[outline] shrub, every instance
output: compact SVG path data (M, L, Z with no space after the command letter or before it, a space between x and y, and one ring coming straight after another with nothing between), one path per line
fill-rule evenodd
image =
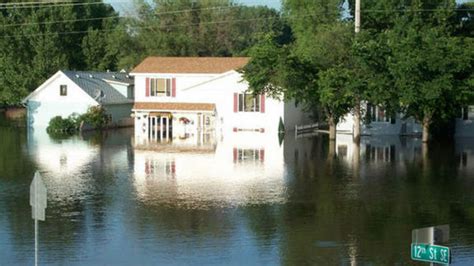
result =
M100 106L93 106L89 108L87 113L79 117L79 120L89 124L90 125L94 128L97 129L102 129L107 126L107 125L110 121L109 117L106 112L105 109Z
M87 113L80 115L73 113L68 118L63 118L60 116L53 117L50 121L47 130L48 133L53 134L70 135L78 131L82 122L86 123L95 129L102 129L106 127L110 120L106 112L102 107L98 106L93 106L88 109Z

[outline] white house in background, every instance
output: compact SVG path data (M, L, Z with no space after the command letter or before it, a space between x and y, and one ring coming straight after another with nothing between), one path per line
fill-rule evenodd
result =
M474 137L474 105L472 105L462 108L462 113L461 117L456 118L455 121L455 136L460 137Z
M304 124L305 117L302 111L295 107L294 103L287 103L261 95L255 97L247 92L248 88L247 82L243 81L242 75L236 71L246 65L250 58L238 57L148 57L133 70L130 74L135 77L135 103L133 109L135 120L135 135L137 141L152 139L184 139L195 134L213 132L220 136L228 132L262 132L278 133L280 119L284 124L286 129L293 129L295 124Z
M402 114L397 114L393 116L388 115L382 107L369 104L362 104L362 110L361 129L361 135L421 135L422 131L422 127L412 118L404 118ZM338 124L336 129L338 133L352 134L354 125L354 116L349 112ZM369 117L371 123L364 123L367 116Z
M53 117L58 116L65 118L74 113L81 114L86 113L89 107L100 105L104 107L107 112L111 117L111 126L133 126L133 119L130 117L133 104L134 90L134 80L126 73L104 72L62 71L58 71L28 96L23 101L27 108L27 119L29 127L40 128L46 128Z

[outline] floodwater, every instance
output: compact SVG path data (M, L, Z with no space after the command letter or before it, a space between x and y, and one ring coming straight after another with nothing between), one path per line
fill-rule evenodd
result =
M32 265L34 261L34 225L29 204L29 187L35 171L39 169L48 190L48 205L45 222L39 222L39 265L330 265L398 265L415 264L410 258L411 229L444 224L450 224L450 240L445 245L451 248L453 265L474 265L474 139L458 139L449 143L433 143L429 148L423 147L418 139L392 137L363 139L360 146L353 146L349 136L339 136L335 146L330 146L325 136L296 138L290 134L282 140L259 132L239 132L216 141L206 135L193 142L151 145L154 149L136 148L132 130L119 130L62 139L52 139L43 132L32 132L0 122L0 265Z

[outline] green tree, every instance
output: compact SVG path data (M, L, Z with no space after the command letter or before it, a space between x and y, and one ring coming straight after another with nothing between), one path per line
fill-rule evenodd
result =
M401 20L395 29L390 32L388 43L392 53L388 63L389 70L394 79L394 85L399 93L401 110L408 115L415 117L423 125L423 143L428 141L430 127L434 121L448 119L454 117L456 110L470 99L473 93L472 84L468 83L472 80L473 47L471 42L462 38L451 36L448 27L444 25L436 26L428 25L418 20L409 21Z
M14 105L19 103L24 97L57 71L61 69L85 69L90 67L99 69L114 68L117 63L117 54L109 53L109 46L98 56L93 59L90 55L92 50L100 49L108 39L108 34L100 34L94 38L94 49L88 45L87 57L83 55L82 44L91 42L91 33L83 34L89 30L100 32L112 32L117 24L117 14L110 5L102 4L97 4L97 1L87 0L78 5L62 5L54 3L29 6L12 6L0 9L0 32L2 36L0 40L0 70L2 74L0 78L0 104ZM83 42L86 35L90 39Z

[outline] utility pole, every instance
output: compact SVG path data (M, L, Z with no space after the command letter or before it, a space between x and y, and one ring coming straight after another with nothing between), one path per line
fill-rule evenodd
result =
M355 0L355 33L359 33L360 31L360 0Z
M356 144L360 143L360 134L361 112L361 103L360 98L357 94L356 97L356 103L354 109L354 118L353 135L353 139ZM362 0L355 0L355 34L359 33L360 29L360 1Z

